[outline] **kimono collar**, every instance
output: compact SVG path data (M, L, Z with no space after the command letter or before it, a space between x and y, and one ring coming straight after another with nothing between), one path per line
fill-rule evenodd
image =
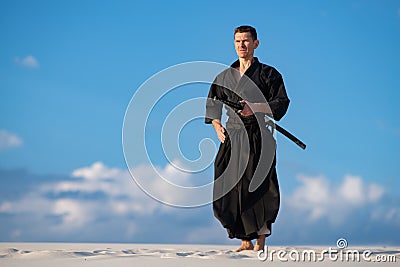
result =
M253 74L259 63L258 59L257 57L253 57L254 61L246 71L244 74L247 76L251 76ZM240 64L239 60L235 61L231 66L231 67L236 69L236 68L240 66Z

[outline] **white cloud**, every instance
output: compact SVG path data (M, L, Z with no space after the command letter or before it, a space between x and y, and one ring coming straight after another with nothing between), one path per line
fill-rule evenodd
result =
M26 193L23 197L15 201L6 201L0 204L0 212L4 213L15 214L19 214L34 213L40 216L41 214L48 213L51 209L53 205L53 201L49 200L44 196L35 191Z
M73 241L88 240L95 241L146 242L169 242L211 243L232 242L227 237L226 231L212 215L212 207L208 206L200 209L179 209L164 205L156 201L140 190L131 177L127 169L111 168L100 162L96 162L91 165L72 171L70 177L54 182L46 182L25 193L19 199L0 201L0 214L26 222L29 226L19 222L15 225L4 225L8 230L8 236L3 238L24 241L27 236L34 236L34 241L47 240ZM358 215L354 211L361 208L366 220L361 220L363 224L371 222L381 225L383 221L394 227L400 224L400 210L392 205L386 206L382 201L385 191L380 185L366 182L361 177L348 175L338 182L333 182L324 176L303 176L298 177L300 184L291 195L282 197L285 207L281 210L277 229L280 237L285 233L290 233L289 241L300 240L309 236L318 241L318 236L312 237L311 233L315 227L326 227L326 219L334 226L345 226L354 222ZM142 165L133 169L134 173L141 176L168 198L180 198L164 190L164 184L150 175L152 166ZM187 183L190 174L180 172L169 164L163 168L158 168L158 172L164 177L178 184ZM300 218L309 218L302 221L299 228L294 227L293 221ZM378 204L379 209L370 209L372 204ZM12 235L12 231L19 231L17 235Z
M75 178L79 177L84 179L62 181L55 184L50 184L42 186L42 192L64 193L69 192L92 193L100 192L103 193L112 200L122 198L131 200L123 203L120 201L112 202L118 213L134 211L147 214L153 212L155 207L160 205L153 199L152 199L138 187L132 178L128 170L124 170L116 168L109 168L100 162L96 162L88 167L80 168L72 172L71 176ZM147 188L151 188L158 192L158 196L167 201L174 202L178 199L190 196L184 195L180 195L174 194L169 191L165 187L167 183L161 177L168 181L177 184L187 183L189 179L190 174L178 170L169 163L163 168L157 167L156 169L160 177L155 175L153 166L145 165L138 166L131 171L140 179L141 185Z
M166 242L171 238L178 242L186 242L197 239L202 242L209 240L225 239L220 236L200 237L191 230L200 226L206 229L212 214L211 206L203 210L208 216L200 215L198 210L180 209L165 205L153 199L141 190L133 180L128 170L117 168L111 168L100 162L96 162L91 165L75 169L70 176L55 182L50 181L38 185L18 199L0 201L0 214L9 215L14 218L25 218L20 220L22 221L29 217L29 230L19 224L14 227L25 230L19 237L10 235L14 228L10 229L8 237L14 240L24 240L25 235L36 236L36 240L46 240L44 236L48 236L52 239L57 238L63 238L57 240L108 240L104 238L123 241L140 240L155 240L156 235L164 235L156 240ZM132 172L139 176L159 192L162 197L172 202L183 197L191 197L172 193L165 189L165 181L157 177L152 177L153 167L148 165L142 165L132 169ZM190 174L178 170L170 164L163 167L157 167L158 173L164 178L176 184L189 183ZM215 223L213 227L220 229L224 233ZM194 222L195 216L200 216ZM175 236L173 232L180 233ZM158 229L149 230L154 227ZM192 216L188 215L192 211ZM110 227L114 228L107 231Z
M132 213L139 214L152 214L159 205L159 203L152 199L147 195L135 184L127 170L115 168L110 168L106 166L101 162L96 162L88 167L80 168L72 172L71 176L75 178L80 177L84 179L78 180L69 180L63 181L53 184L42 185L41 190L43 193L50 192L57 194L66 193L77 193L84 194L103 193L108 202L104 204L112 213L119 215L127 215ZM144 167L142 166L138 168L144 168L143 173L148 173L150 166Z
M0 130L0 150L3 150L9 148L21 146L23 143L22 139L15 134L12 133L5 130Z
M21 59L17 57L16 59L15 57L15 63L20 66L28 68L35 69L39 68L39 64L37 59L33 56L31 55L29 55Z
M346 175L339 191L343 199L347 201L347 203L351 204L355 206L361 205L369 203L375 203L381 198L384 193L384 188L374 183L367 185L365 185L361 177L356 176Z
M395 224L400 226L400 208L396 206L394 207L392 206L385 209L381 208L377 209L372 212L370 217L374 220L379 222L384 221L386 222Z
M109 168L105 166L102 162L96 162L91 166L78 169L72 172L72 177L80 177L91 180L104 179L111 178L119 175L120 173L120 169L114 168Z
M73 229L78 228L84 225L89 222L93 219L91 215L91 209L88 209L88 205L82 205L81 201L70 199L59 199L54 202L52 212L53 214L62 216L62 224L58 226L60 229L73 228Z
M150 197L146 194L135 184L127 170L116 168L110 168L106 166L101 162L95 162L90 166L77 169L71 173L71 178L57 182L41 184L33 191L27 194L23 197L15 201L6 201L0 204L0 213L17 214L33 214L38 218L59 217L60 219L58 223L52 226L53 231L60 231L69 232L73 230L82 229L99 220L99 218L112 216L118 218L124 218L132 216L153 216L157 211L165 213L172 213L177 212L177 209L165 209L163 205ZM159 173L165 177L173 178L178 181L183 179L173 166L168 165L164 168L158 168ZM135 173L147 177L153 167L145 165L136 167ZM164 190L160 179L152 179L149 177L152 186L162 191ZM138 229L133 223L126 229L127 235L131 235ZM89 195L99 194L103 197L92 199ZM165 197L174 198L181 196L167 196L168 192L165 192ZM187 176L188 174L182 172L181 176ZM79 177L83 179L75 179Z
M371 184L368 186L368 190L367 195L369 201L374 203L378 201L383 195L385 191L384 188L376 184Z
M190 187L191 185L191 174L179 170L169 163L164 168L156 167L155 172L152 166L145 165L139 166L130 171L135 175L135 178L145 190L155 198L163 203L189 203L188 206L192 200L194 203L198 196L194 195L192 190L181 190L180 186L184 185ZM179 185L177 187L171 186L171 184Z
M291 196L287 197L287 204L297 212L307 212L309 220L314 221L323 218L327 218L330 222L335 224L343 222L350 213L355 210L364 206L374 204L380 200L384 193L383 187L373 183L367 185L362 178L358 176L346 175L340 184L331 184L329 180L323 176L309 177L300 175L297 179L303 184L295 190Z

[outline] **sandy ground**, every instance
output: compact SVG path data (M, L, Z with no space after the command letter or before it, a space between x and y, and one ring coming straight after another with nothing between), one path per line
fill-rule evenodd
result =
M329 247L313 246L306 246L290 247L278 246L268 247L266 260L265 255L252 251L234 252L236 246L204 245L154 244L104 244L74 243L0 243L0 267L25 266L39 266L43 267L52 266L110 266L114 267L125 266L202 266L227 266L231 267L240 266L291 266L300 264L306 266L400 266L400 247L354 247L338 250L334 246L329 254Z

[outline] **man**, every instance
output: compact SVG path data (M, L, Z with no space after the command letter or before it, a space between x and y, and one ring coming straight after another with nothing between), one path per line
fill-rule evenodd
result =
M279 121L287 111L289 102L281 74L273 67L260 63L254 55L254 51L259 45L256 30L250 26L240 26L234 30L234 44L238 59L231 67L217 76L210 89L206 106L206 117L205 122L212 124L221 143L214 164L214 175L213 208L215 216L227 230L229 238L237 238L242 240L242 245L235 251L250 250L263 250L265 245L265 238L271 234L271 226L275 221L278 213L280 201L279 189L275 165L275 150L276 144L271 132L265 125L266 115ZM243 109L232 109L229 105L225 105L228 118L225 129L221 123L222 105L228 101L243 104ZM251 242L256 239L255 245Z

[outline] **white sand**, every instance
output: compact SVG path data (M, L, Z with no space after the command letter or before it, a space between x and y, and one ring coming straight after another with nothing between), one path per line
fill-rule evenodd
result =
M339 253L334 253L330 256L339 257L336 261L329 259L329 254L325 253L321 258L321 252L330 247L268 247L269 256L272 250L281 251L281 261L276 253L272 253L273 261L270 257L264 261L258 259L257 253L253 251L234 252L236 246L202 245L143 244L100 244L78 243L0 243L0 267L25 266L38 266L42 267L55 266L110 266L114 267L125 266L203 266L227 266L231 267L240 266L292 266L297 263L306 266L362 266L366 264L370 266L399 266L400 258L400 247L358 247L346 248L343 252L351 250L358 250L360 254L360 261L352 261L354 257L350 256L350 261L346 261L346 253L342 253L343 258L341 262ZM302 252L312 250L316 252L316 262L301 259ZM369 257L370 263L364 260L362 254L365 250L373 252ZM297 251L300 256L300 262L293 262ZM377 260L384 260L392 262L377 262ZM289 253L292 253L290 258Z

